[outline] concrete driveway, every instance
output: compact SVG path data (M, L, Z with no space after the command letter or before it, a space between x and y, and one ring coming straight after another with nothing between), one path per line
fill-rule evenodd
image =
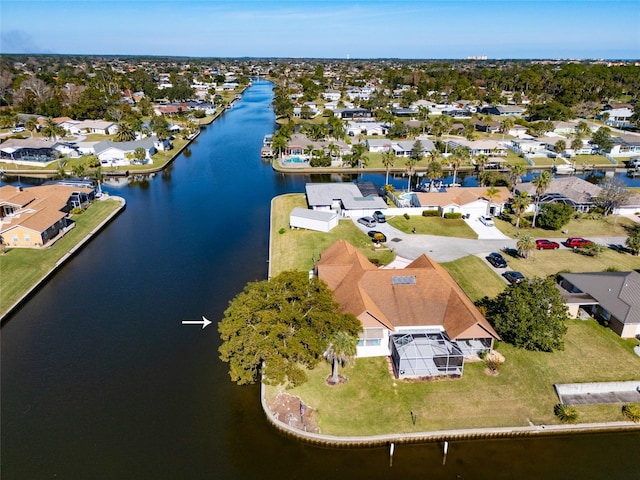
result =
M509 237L505 236L496 226L490 227L485 225L480 221L479 217L471 217L465 220L466 224L471 228L478 234L478 239L493 239L498 240L502 239L506 239Z
M386 246L394 251L396 255L412 261L422 254L426 254L438 262L449 262L468 255L475 255L483 258L491 252L499 252L505 248L516 248L517 240L506 236L495 227L484 227L495 231L500 235L494 234L496 238L463 239L462 238L415 234L406 234L396 229L387 223L379 223L374 227L368 228L358 223L354 217L353 222L366 234L369 230L376 230L385 234L387 238ZM605 245L616 244L624 244L626 237L594 237L589 240ZM557 239L559 243L565 239ZM484 226L477 220L477 224Z

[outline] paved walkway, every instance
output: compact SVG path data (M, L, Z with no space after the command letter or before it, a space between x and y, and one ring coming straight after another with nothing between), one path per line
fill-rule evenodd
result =
M497 239L487 238L471 239L415 234L406 234L386 223L380 223L372 228L365 227L353 219L354 223L365 233L370 230L378 230L387 236L387 246L395 251L397 256L412 260L425 253L438 262L449 262L470 255L485 256L492 252L497 252L505 248L516 248L517 239L511 239L501 234L504 238ZM592 241L606 245L619 245L625 243L626 237L589 237ZM561 248L566 248L561 244Z

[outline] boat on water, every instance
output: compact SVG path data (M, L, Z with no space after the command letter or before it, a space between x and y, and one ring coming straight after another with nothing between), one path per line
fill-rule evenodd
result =
M555 165L553 169L554 173L558 174L559 175L567 174L571 174L575 173L576 170L573 166L569 165Z

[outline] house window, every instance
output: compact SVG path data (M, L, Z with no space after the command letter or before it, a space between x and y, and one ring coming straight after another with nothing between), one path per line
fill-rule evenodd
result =
M31 242L30 238L30 234L24 234L24 239L25 243L29 243Z
M359 337L358 346L380 346L384 333L382 328L366 328Z
M14 244L16 244L20 241L19 240L18 236L14 234L12 237L12 240Z

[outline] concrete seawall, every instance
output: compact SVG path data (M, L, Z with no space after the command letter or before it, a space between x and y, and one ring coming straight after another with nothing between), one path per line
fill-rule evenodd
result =
M86 245L93 239L93 237L103 229L121 213L126 208L126 202L124 198L110 195L109 199L113 199L119 201L120 205L106 218L77 243L71 250L61 257L51 269L47 272L1 316L0 322L4 322L17 309L25 302L60 268Z
M518 427L507 427L460 429L445 431L434 431L407 433L393 433L380 435L362 436L340 436L310 433L293 427L276 419L270 410L266 401L264 384L261 384L261 405L270 424L283 434L312 445L332 447L360 448L385 446L391 444L408 444L433 443L447 441L479 440L505 438L530 437L575 434L633 431L640 431L640 424L624 421L618 422L563 425L534 425Z

